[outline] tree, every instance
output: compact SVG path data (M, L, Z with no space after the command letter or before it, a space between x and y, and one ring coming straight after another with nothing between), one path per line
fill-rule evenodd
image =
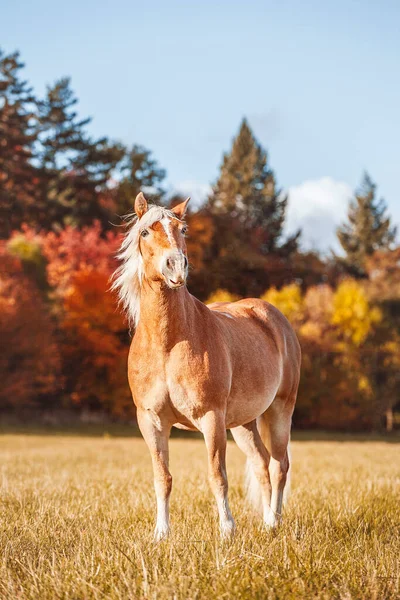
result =
M331 322L337 329L339 334L345 341L358 347L365 341L373 327L381 321L382 317L381 312L378 307L370 305L364 288L355 280L348 279L341 282L336 291L333 300L333 311Z
M295 324L301 320L302 316L304 299L303 298L300 286L296 283L292 283L279 290L275 288L271 288L264 293L261 297L261 299L271 303L279 309L287 318L292 324Z
M383 314L374 349L376 370L375 378L379 385L379 403L380 413L385 412L387 432L393 430L394 408L400 409L399 399L400 395L400 246L392 250L380 251L375 252L367 261L366 269L368 274L367 290L370 298L377 303Z
M2 383L0 391L0 408L19 408L30 405L49 406L54 400L54 394L60 391L62 383L60 354L51 317L42 295L33 282L25 272L19 258L10 254L5 243L0 242L0 258L2 266L0 274L0 335L2 348L0 364L0 375Z
M126 376L126 365L129 343L126 323L122 314L118 309L118 300L110 289L110 278L117 265L115 256L121 242L121 233L110 232L104 233L98 221L92 225L79 229L68 226L59 233L53 232L33 237L40 241L43 254L47 261L47 279L53 291L54 311L59 321L62 357L65 374L65 391L76 405L94 410L102 409L114 414L132 414L133 407ZM25 234L32 236L32 231Z
M350 201L348 213L348 222L337 229L337 236L346 256L341 260L349 272L355 276L365 277L366 259L379 249L389 249L395 239L397 229L391 225L390 217L386 213L387 207L384 199L376 200L376 186L367 173L365 173L360 190L355 194L355 198Z
M267 154L255 138L246 120L242 120L239 132L233 142L231 152L224 155L220 176L209 199L209 205L212 212L216 214L229 215L239 221L241 233L245 241L258 249L263 254L280 253L286 256L296 250L299 233L283 241L282 236L287 204L287 196L283 196L277 188L274 174L268 164Z
M55 226L63 226L67 223L81 226L89 224L95 219L100 219L104 226L108 226L109 214L99 202L99 193L105 189L112 172L123 157L125 150L120 144L110 144L107 138L93 139L87 134L86 127L90 122L90 118L79 119L76 110L77 99L71 89L69 78L63 78L47 89L46 99L39 104L39 119L40 127L37 144L39 161L41 170L41 201L34 206L35 222L42 228L49 229Z
M109 273L84 266L71 277L70 283L63 296L62 306L63 310L62 329L64 334L63 347L63 354L66 373L66 386L73 402L81 408L85 407L92 410L104 410L115 415L132 415L134 411L133 404L127 381L126 367L129 348L123 316L117 309L117 298L109 289Z
M31 89L26 82L20 78L20 71L24 66L19 57L19 52L7 55L0 49L0 238L7 238L13 229L19 225L34 202L37 188L37 171L31 162L34 155L34 145L36 137L35 128L36 124L35 115L36 102Z
M165 169L160 168L156 160L152 157L152 153L141 145L134 145L130 151L126 153L121 165L121 169L122 179L115 191L115 212L119 215L124 215L132 211L135 198L140 191L146 190L146 197L151 201L158 204L162 202L165 192L162 187L162 183L166 175Z

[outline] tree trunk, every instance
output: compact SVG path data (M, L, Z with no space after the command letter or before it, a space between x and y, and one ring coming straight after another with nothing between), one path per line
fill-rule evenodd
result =
M393 431L393 411L392 407L388 407L390 408L387 408L385 413L386 417L386 430L388 433Z

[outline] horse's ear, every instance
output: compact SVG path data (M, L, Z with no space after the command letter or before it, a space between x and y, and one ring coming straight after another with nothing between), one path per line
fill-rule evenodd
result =
M189 196L186 200L173 207L171 210L180 220L184 219L186 213L187 207L187 205L190 199L190 197Z
M139 219L142 217L145 212L147 212L148 208L148 204L146 199L142 192L140 192L137 196L135 200L134 206L134 210Z

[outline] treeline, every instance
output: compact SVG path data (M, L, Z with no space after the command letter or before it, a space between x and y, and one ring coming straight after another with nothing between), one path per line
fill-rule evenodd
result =
M115 254L121 240L120 216L131 211L136 194L142 189L155 202L170 205L181 199L167 197L163 184L166 175L149 150L139 144L128 148L107 138L95 139L88 132L89 119L78 116L77 101L68 79L60 79L39 99L22 76L23 67L18 54L0 53L0 330L2 348L0 406L5 410L69 408L105 412L120 418L134 413L126 378L126 362L130 337L108 283L116 266ZM322 258L317 252L302 252L300 244L301 231L285 237L284 228L288 199L279 188L267 154L244 119L228 153L224 155L219 176L205 205L189 215L188 251L191 264L189 290L203 300L261 296L278 306L295 325L303 350L302 382L295 419L296 426L353 429L391 426L400 388L400 253L385 202L377 197L376 186L366 174L349 207L348 219L337 232L343 253Z

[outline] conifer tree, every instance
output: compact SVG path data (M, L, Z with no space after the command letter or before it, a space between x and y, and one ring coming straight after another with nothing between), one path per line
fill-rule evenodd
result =
M347 270L354 275L365 277L366 259L377 250L390 249L395 239L397 229L391 225L390 218L387 214L387 207L384 199L376 199L376 185L366 172L359 190L350 202L348 213L348 221L338 228L337 236L345 254L341 261Z
M231 152L224 156L220 175L209 201L210 210L215 214L229 215L240 223L240 232L243 237L243 241L249 242L263 254L279 253L287 255L296 250L299 232L284 242L282 238L287 202L287 197L282 195L277 189L274 172L269 167L267 154L255 138L246 120L242 120L239 132L233 142Z
M36 121L35 116L36 101L33 95L32 90L20 76L20 71L24 66L19 57L19 53L5 54L0 48L0 237L6 238L14 228L18 227L27 209L33 201L37 188L37 172L31 161L34 156L35 130Z
M142 146L138 145L134 145L131 150L126 152L120 168L122 179L116 191L116 212L120 215L124 215L133 210L134 201L137 195L141 190L146 189L146 196L150 201L158 204L162 202L165 192L162 187L162 183L166 175L165 170L159 167L158 163L153 157L151 152Z
M46 228L67 223L81 226L90 223L96 218L107 224L109 216L99 203L98 195L109 179L111 173L123 156L125 150L121 145L108 143L107 138L93 139L87 134L86 127L90 122L90 118L79 119L76 110L77 99L71 89L69 79L65 78L56 82L54 86L48 88L45 100L40 103L39 155L42 174L42 193L41 206L37 206L37 219L40 225Z

